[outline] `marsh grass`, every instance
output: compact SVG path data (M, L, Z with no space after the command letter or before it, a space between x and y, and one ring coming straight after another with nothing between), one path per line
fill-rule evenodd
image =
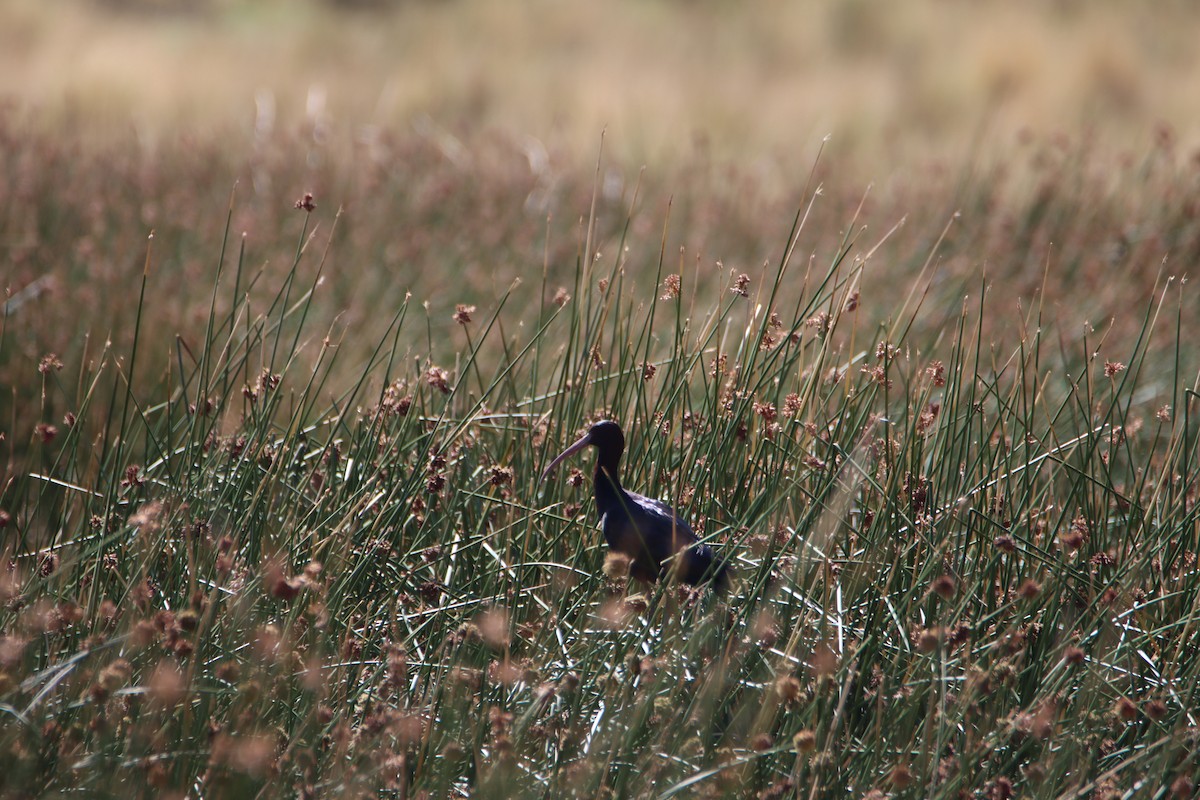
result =
M1152 303L1158 275L1181 275L1200 255L1200 223L1194 190L1200 159L1165 132L1136 155L1117 160L1087 139L1021 139L968 165L950 159L899 166L872 185L848 178L849 167L829 157L797 170L783 163L768 179L758 166L701 156L644 168L607 158L600 173L563 151L531 151L529 143L498 132L384 130L320 131L305 126L253 136L236 129L157 141L93 141L85 131L43 130L30 113L0 108L0 175L11 201L0 205L5 300L0 325L0 465L9 475L45 468L39 424L62 430L100 359L128 355L135 319L142 323L143 355L123 379L148 391L166 392L168 364L177 369L180 349L196 360L212 315L223 321L242 300L264 310L289 278L299 221L291 204L307 190L317 195L313 226L326 262L308 309L314 336L333 328L339 350L328 379L335 386L353 386L367 357L408 295L432 321L421 338L415 317L397 342L406 358L423 355L449 368L466 341L461 332L439 335L458 303L491 309L502 295L509 297L505 334L483 340L482 360L504 359L502 340L525 333L534 320L513 310L548 307L558 292L572 293L590 208L591 249L610 267L620 256L622 271L648 302L666 275L679 274L687 289L683 315L700 317L726 293L731 271L751 274L756 295L764 262L777 265L796 207L808 209L788 277L779 287L779 313L795 309L804 276L853 239L855 259L870 254L859 279L859 317L871 325L894 318L917 273L926 270L924 311L911 320L912 332L924 344L951 328L963 301L987 287L989 312L978 321L983 342L1010 341L1032 303L1043 305L1046 334L1075 340L1089 322L1116 343L1136 338L1140 316L1126 312ZM221 240L241 256L243 281L213 296L210 290ZM146 303L138 303L149 232L155 239ZM104 390L121 392L115 369L100 374ZM1152 360L1170 359L1170 341L1160 337ZM811 208L802 186L821 191ZM48 354L63 367L39 370ZM89 442L101 432L93 426L78 435ZM318 348L300 353L310 369Z
M705 268L677 256L664 232L656 252L631 249L639 202L628 195L624 222L601 236L595 198L579 234L569 286L549 276L532 296L518 285L491 304L437 315L408 297L392 306L371 347L353 347L314 310L342 220L297 208L291 263L274 273L252 267L230 221L212 245L204 332L168 343L145 327L159 293L156 242L146 245L129 335L83 363L73 383L48 363L43 394L75 415L3 489L5 566L0 589L0 793L126 795L133 786L175 796L684 797L1190 796L1196 776L1196 427L1186 290L1162 274L1119 341L1088 329L1078 342L1045 320L1044 295L1025 305L1017 325L996 336L984 284L951 311L930 307L934 270L911 270L882 317L861 304L875 241L865 242L851 212L834 247L810 258L801 247L821 200L813 183L763 270ZM588 485L567 471L543 485L539 469L591 420L616 417L630 434L625 483L673 503L735 568L727 597L667 585L646 589L607 576ZM937 263L937 231L910 262Z

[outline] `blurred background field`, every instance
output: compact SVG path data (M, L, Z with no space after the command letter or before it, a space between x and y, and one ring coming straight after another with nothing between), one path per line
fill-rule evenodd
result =
M146 144L183 132L201 136L319 120L344 133L368 124L406 131L426 118L462 137L494 130L536 138L553 152L592 153L599 129L609 128L614 156L658 165L689 157L699 148L790 180L828 133L834 152L880 179L919 157L963 158L980 149L1007 148L1017 133L1093 135L1115 148L1142 149L1158 125L1194 132L1198 121L1200 16L1191 3L1165 0L1148 9L1135 2L945 2L940 0L722 3L717 2L511 3L394 1L74 0L50 4L29 0L9 0L0 11L0 94L31 104L49 119L119 136L136 135ZM1200 145L1191 134L1181 144Z

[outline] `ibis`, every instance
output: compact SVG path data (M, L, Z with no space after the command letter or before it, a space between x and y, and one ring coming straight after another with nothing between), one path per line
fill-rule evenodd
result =
M689 525L668 504L624 489L619 478L619 466L625 447L624 433L616 421L606 420L593 424L583 436L553 459L542 475L543 482L562 461L588 447L596 447L597 455L593 482L595 499L603 534L609 548L630 558L630 573L641 582L653 583L666 574L693 586L708 582L721 591L727 582L727 564L718 562L710 545L699 541Z

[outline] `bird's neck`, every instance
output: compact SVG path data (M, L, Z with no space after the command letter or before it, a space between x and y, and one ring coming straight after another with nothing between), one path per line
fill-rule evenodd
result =
M594 477L594 485L597 504L599 508L607 508L610 503L618 498L622 490L618 472L619 457L608 459L598 460Z

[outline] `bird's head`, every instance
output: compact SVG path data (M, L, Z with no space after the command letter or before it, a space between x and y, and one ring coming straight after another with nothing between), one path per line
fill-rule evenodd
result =
M587 433L556 457L545 470L542 475L542 480L546 479L563 460L589 446L596 446L603 456L607 454L614 454L618 459L623 452L625 444L623 432L619 424L611 420L604 420L591 425Z

